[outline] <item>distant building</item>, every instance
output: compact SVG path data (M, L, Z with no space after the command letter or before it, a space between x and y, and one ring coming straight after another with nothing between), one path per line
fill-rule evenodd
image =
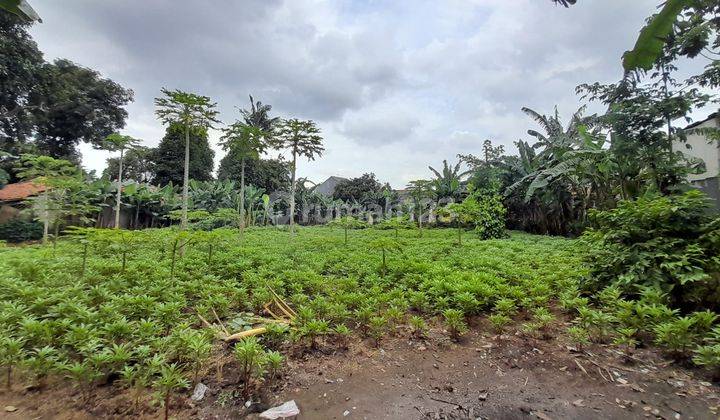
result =
M703 174L694 174L689 176L689 182L694 186L705 193L714 200L716 208L720 209L720 144L709 142L706 136L698 134L691 134L687 136L687 144L675 143L674 148L687 154L701 159L705 162L706 170ZM697 128L720 128L720 113L717 112L710 115L705 119L691 124L684 129L686 130ZM686 145L690 146L689 150Z
M319 184L314 188L314 192L328 196L332 196L334 192L335 188L340 182L346 181L349 179L335 176L331 176L323 182Z
M45 191L46 186L30 181L8 184L0 189L0 224L19 216L20 212L27 207L25 200L29 198L37 195Z

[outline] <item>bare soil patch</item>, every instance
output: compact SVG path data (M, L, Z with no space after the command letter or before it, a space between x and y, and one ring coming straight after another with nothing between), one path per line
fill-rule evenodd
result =
M225 365L223 381L217 381L214 368L210 368L202 381L210 387L204 399L196 403L189 401L190 391L173 400L171 416L177 418L227 419L256 418L258 412L291 399L298 404L303 419L481 419L638 418L692 419L716 418L720 404L720 388L699 371L678 366L661 357L655 350L638 349L629 358L610 346L592 345L579 352L561 339L540 340L516 334L491 334L474 327L459 343L450 342L440 329L433 329L426 339L414 339L408 334L383 339L377 349L370 340L356 340L345 350L334 350L331 342L314 352L298 351L290 359L284 377L264 389L262 397L247 408L241 399L233 362ZM91 404L80 405L80 394L62 382L55 382L43 391L15 390L0 394L0 417L11 419L161 418L161 407L146 403L140 412L133 412L133 396L114 385L99 386ZM16 407L16 412L4 411L7 406Z

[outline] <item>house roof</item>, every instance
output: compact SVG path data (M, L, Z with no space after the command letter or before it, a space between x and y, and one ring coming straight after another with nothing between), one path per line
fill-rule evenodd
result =
M45 191L46 187L43 185L29 181L24 182L9 184L0 189L0 202L15 201L19 201L38 194Z
M698 121L694 122L690 124L684 128L685 130L689 129L694 128L710 120L715 118L720 117L720 112L716 112L709 115L705 119Z
M323 194L328 196L332 196L335 188L340 182L348 180L346 178L335 176L331 176L323 182L317 185L314 189L315 193Z

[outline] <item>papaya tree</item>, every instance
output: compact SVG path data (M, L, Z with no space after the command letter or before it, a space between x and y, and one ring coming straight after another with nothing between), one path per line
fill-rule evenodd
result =
M281 122L278 132L273 141L274 147L281 149L288 149L292 155L291 170L290 211L290 231L294 234L295 202L295 194L297 186L297 179L296 175L297 165L297 157L303 156L310 160L314 160L316 156L321 156L325 149L322 144L323 139L320 135L321 131L312 120L287 119Z
M348 243L348 229L360 229L366 227L366 223L354 217L350 216L346 216L335 219L328 223L328 226L337 227L341 227L344 231L344 242L346 246Z
M117 180L117 186L115 212L115 217L114 228L119 228L120 224L120 210L121 204L122 182L123 161L124 153L127 150L139 145L139 140L127 135L122 135L118 133L109 134L103 142L95 148L112 152L119 152L119 158L118 162L119 166Z
M227 151L240 158L241 173L240 192L239 206L240 220L240 231L243 232L245 225L245 169L246 159L257 159L267 146L268 133L257 127L252 126L240 121L236 121L225 129L220 141L220 145Z
M156 114L163 123L168 125L177 124L184 128L185 138L185 148L182 202L181 230L187 229L188 194L189 188L190 142L190 129L195 128L207 129L220 122L216 117L219 113L216 109L216 103L212 102L209 97L177 90L170 90L163 88L161 91L164 97L155 98Z
M377 250L381 252L381 271L383 276L385 276L387 269L387 263L386 258L388 253L397 252L402 252L402 244L395 239L387 237L382 237L371 241L369 245L370 249Z
M39 218L43 221L43 243L47 243L50 222L53 212L51 207L50 192L53 186L63 182L66 179L77 173L77 167L67 160L57 159L47 156L38 156L27 154L21 157L19 168L17 175L19 179L30 180L43 186L44 187L40 209L41 214Z

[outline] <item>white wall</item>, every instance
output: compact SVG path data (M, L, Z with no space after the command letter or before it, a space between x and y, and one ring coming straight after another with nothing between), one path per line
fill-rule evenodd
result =
M708 143L708 140L703 136L693 134L688 136L687 143L692 149L687 149L683 143L674 143L674 149L681 151L689 155L700 158L705 162L707 171L702 174L689 176L689 181L694 181L701 180L718 176L720 172L720 149L717 143ZM695 128L720 127L719 118L715 117L700 124Z

